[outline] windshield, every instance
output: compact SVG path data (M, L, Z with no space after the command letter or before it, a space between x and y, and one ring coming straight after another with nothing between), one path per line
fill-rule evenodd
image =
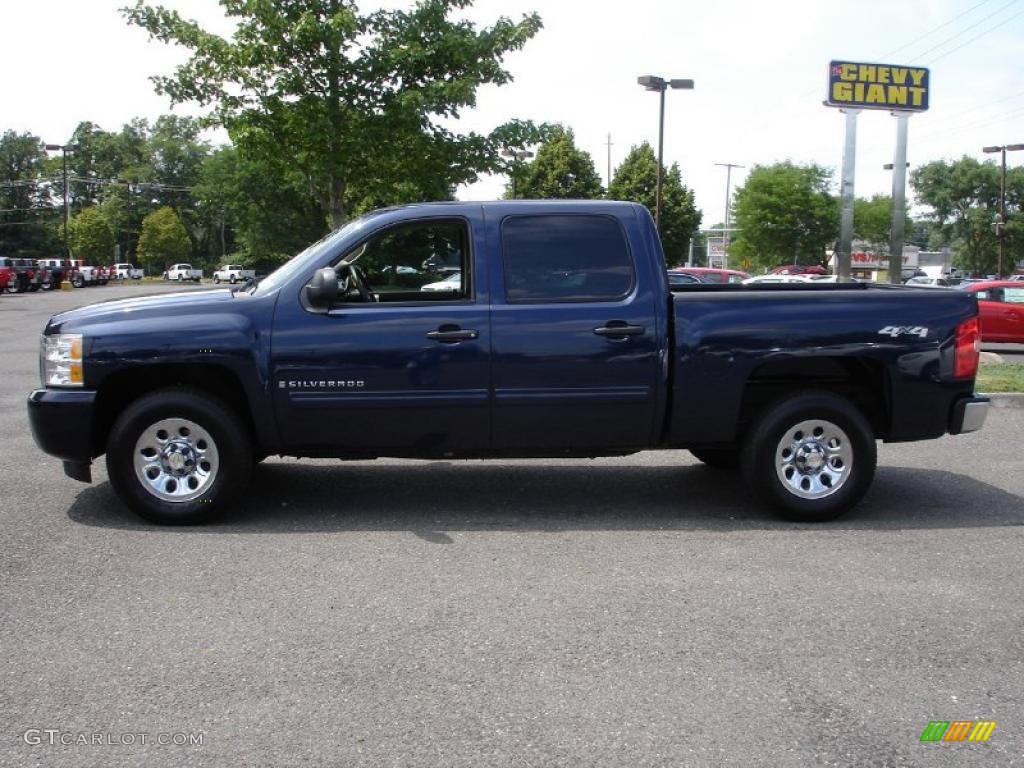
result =
M339 229L326 235L296 255L257 284L253 290L253 295L265 295L274 291L290 280L292 276L308 268L319 259L324 252L334 247L337 242L366 225L374 214L369 214L351 221Z

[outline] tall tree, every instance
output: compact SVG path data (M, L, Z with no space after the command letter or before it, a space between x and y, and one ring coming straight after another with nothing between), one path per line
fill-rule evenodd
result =
M516 122L487 136L456 133L441 123L475 104L477 87L488 84L505 85L512 77L501 65L504 54L521 48L542 27L538 15L530 14L515 23L503 17L486 29L449 16L470 6L472 0L419 0L411 10L381 10L363 15L352 0L219 0L227 15L238 22L230 40L214 35L171 10L139 2L123 11L129 23L146 29L156 39L185 46L193 54L172 76L155 78L157 89L176 103L194 101L213 108L209 119L226 127L236 147L252 156L283 155L302 173L335 227L342 224L361 199L387 197L400 184L421 186L434 193L440 179L445 189L476 179L478 172L500 168L500 147L535 140L533 125Z
M51 202L48 189L43 178L46 166L44 152L39 138L27 133L19 134L7 130L0 138L0 255L47 256L59 251L55 232L49 225L56 219L57 213Z
M663 167L661 217L661 239L667 263L673 265L684 263L688 254L690 242L700 228L702 213L696 206L693 192L683 184L678 164L674 164L666 171ZM621 165L615 170L609 190L609 198L638 202L654 212L656 199L657 158L650 144L645 142L638 146L633 146Z
M1000 169L992 162L980 162L973 158L965 156L955 161L933 161L917 168L911 173L911 182L918 202L930 207L928 219L939 229L945 242L953 249L956 265L970 273L987 274L997 271L998 240L994 226L999 216ZM1004 272L1012 269L1013 263L1024 259L1024 168L1012 168L1007 175L1006 208L1008 221L1006 242L1007 262L1003 264Z
M734 221L738 231L732 240L731 249L733 255L762 267L771 267L781 264L825 264L826 258L825 249L835 242L838 233L839 215L837 200L830 193L831 170L813 164L797 165L789 161L770 165L755 165L741 188L737 190L734 203Z
M534 159L523 171L521 180L517 179L516 197L538 199L594 199L602 196L604 190L590 154L576 147L573 132L561 126L553 126Z
M187 230L180 218L173 208L166 206L156 210L144 219L138 245L139 260L150 274L158 274L174 262L189 261L192 247Z

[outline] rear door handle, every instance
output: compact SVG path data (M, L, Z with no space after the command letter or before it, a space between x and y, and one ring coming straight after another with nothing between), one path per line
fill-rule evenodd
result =
M622 321L610 321L604 326L598 327L593 329L594 334L601 336L616 338L622 338L628 336L636 336L645 334L645 328L642 326L628 324Z
M470 329L462 329L457 326L451 325L442 325L438 329L427 332L426 338L444 343L455 343L465 340L472 340L478 338L478 331Z

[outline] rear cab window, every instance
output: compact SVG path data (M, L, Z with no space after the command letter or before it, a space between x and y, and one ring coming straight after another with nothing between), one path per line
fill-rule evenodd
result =
M610 302L625 299L633 290L636 278L632 255L622 226L615 218L603 215L553 214L507 216L501 223L501 235L506 303Z

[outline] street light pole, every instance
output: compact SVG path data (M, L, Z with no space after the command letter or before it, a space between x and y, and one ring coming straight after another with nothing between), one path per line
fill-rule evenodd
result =
M64 256L65 260L70 257L70 253L68 245L69 196L69 187L67 165L67 153L70 151L77 151L81 146L77 144L60 145L52 144L45 144L43 148L47 151L61 151L63 156L63 234Z
M658 150L656 184L655 217L656 227L660 234L660 221L662 189L663 142L664 126L665 92L668 87L675 89L694 89L694 83L693 79L678 79L666 80L658 76L649 75L638 77L637 83L649 91L657 91L660 95L659 118Z
M512 172L510 173L511 185L511 191L512 199L516 199L516 192L515 188L516 180L516 161L521 162L534 156L534 152L526 150L516 151L510 149L506 149L501 152L502 156L507 157L512 159Z

